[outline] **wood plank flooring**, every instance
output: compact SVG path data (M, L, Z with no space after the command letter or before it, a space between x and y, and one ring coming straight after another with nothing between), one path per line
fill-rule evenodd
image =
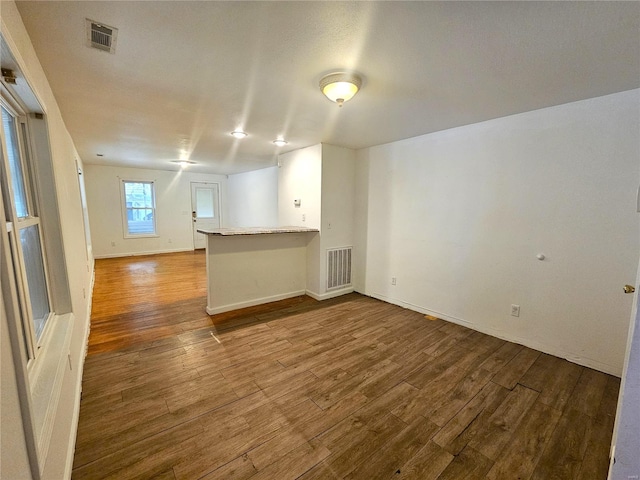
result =
M607 479L609 448L619 386L617 378L493 337L356 294L320 302L304 297L211 317L204 312L206 301L205 255L201 252L97 260L89 351L83 377L83 391L73 473L73 479L134 478L181 479L447 479L589 479Z

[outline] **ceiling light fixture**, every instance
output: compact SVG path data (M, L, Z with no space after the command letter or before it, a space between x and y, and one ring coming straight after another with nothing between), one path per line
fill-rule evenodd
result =
M176 163L180 165L183 169L189 166L190 165L196 164L196 162L188 160L172 160L172 163Z
M280 147L286 145L288 142L281 138L279 138L273 141L273 142L275 145Z
M344 103L352 98L358 91L362 84L362 78L355 74L346 72L336 72L324 76L320 81L320 89L324 95L332 101L336 103L341 107Z
M248 135L247 133L241 130L234 130L231 134L234 138L239 139L241 139L247 137Z

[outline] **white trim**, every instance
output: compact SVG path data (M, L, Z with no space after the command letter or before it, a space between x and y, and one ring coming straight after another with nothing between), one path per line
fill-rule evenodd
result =
M15 365L16 377L23 428L31 473L34 480L39 480L41 476L41 465L45 462L39 456L36 430L30 393L29 374L27 367L29 354L23 326L21 306L19 304L18 287L13 264L12 252L9 243L9 234L3 230L0 224L0 290L2 294L0 301L6 315L11 345L11 351ZM4 209L2 196L0 194L0 211Z
M206 310L207 314L213 315L243 308L264 304L295 297L305 295L305 290L300 290L271 296L254 299L248 301L231 304L213 308L207 305Z
M333 289L330 291L323 294L319 294L306 289L306 294L316 300L321 301L352 293L355 291L352 285L348 287L339 289L340 290Z
M503 331L485 327L481 327L470 321L448 315L407 302L391 298L379 293L372 293L368 296L421 313L437 317L446 321L457 324L488 335L525 346L569 361L576 364L590 368L618 377L620 376L618 369L614 366L583 356L579 354L532 340L530 338L524 337L505 335Z
M138 252L127 252L110 254L98 255L93 256L95 259L114 258L134 256L142 256L169 253L185 252L194 251L194 248L179 248L175 249L168 249L148 251Z
M612 443L610 451L609 462L609 467L607 480L613 480L612 475L611 477L612 473L613 466L615 462L615 456L616 444ZM614 442L616 441L615 432L615 427L614 430ZM616 417L616 421L618 417L618 415L617 414Z
M69 366L68 359L74 320L73 314L65 314L51 319L52 334L43 351L39 356L41 366L31 383L31 390L33 413L38 447L39 457L43 459L47 458L54 426L65 373ZM42 472L45 461L40 467Z
M79 421L80 408L81 404L82 386L82 382L85 360L87 355L89 338L91 324L90 319L92 307L93 291L95 280L95 269L92 269L89 291L89 295L87 303L85 329L85 339L79 360L77 377L79 380L76 385L74 399L74 407L71 420L71 432L67 449L67 457L65 463L64 479L70 479L72 474Z

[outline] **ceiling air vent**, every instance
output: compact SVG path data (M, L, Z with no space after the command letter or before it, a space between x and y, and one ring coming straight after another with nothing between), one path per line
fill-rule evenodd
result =
M117 37L118 29L105 25L105 24L88 19L86 19L86 25L88 45L94 48L111 53L115 52L116 41Z

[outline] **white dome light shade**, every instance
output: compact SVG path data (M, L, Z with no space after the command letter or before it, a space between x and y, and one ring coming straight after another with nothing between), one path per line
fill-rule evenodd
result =
M358 91L362 84L361 78L355 74L343 72L328 74L320 80L320 88L324 95L340 106L345 102L351 99Z

